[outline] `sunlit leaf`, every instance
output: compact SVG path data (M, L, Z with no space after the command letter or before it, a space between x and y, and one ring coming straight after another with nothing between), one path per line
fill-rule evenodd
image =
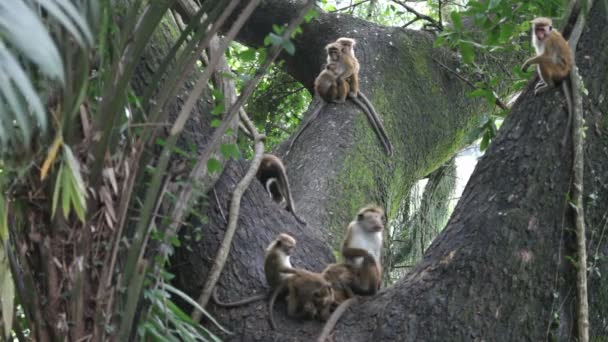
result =
M49 169L56 159L59 149L63 143L63 136L58 132L47 154L47 156L40 170L41 180L43 180L47 177Z
M473 63L474 59L474 50L472 45L467 42L462 42L460 44L459 43L461 55L462 53L463 60L466 64L470 64Z

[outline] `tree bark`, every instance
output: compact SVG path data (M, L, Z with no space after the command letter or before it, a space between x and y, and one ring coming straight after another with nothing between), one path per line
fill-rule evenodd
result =
M572 148L559 146L565 130L565 103L558 89L536 97L530 89L523 93L475 171L445 230L439 235L413 270L397 283L351 307L336 327L335 341L546 340L548 335L564 341L573 336L574 271L567 258L574 257L570 217L567 200L571 179ZM262 186L254 181L243 197L238 231L219 283L220 298L235 300L264 290L263 249L280 232L289 232L298 240L293 263L317 272L333 259L329 246L359 208L371 200L386 206L389 217L407 196L412 182L431 171L461 146L482 105L465 97L466 85L433 63L432 57L454 67L457 59L446 49L432 49L433 38L428 33L383 27L347 17L323 14L304 28L304 35L296 40L296 56L285 58L288 71L309 87L323 60L323 45L343 35L359 39L356 53L362 64L362 88L380 111L396 151L394 159L386 158L362 114L352 105L329 105L304 133L285 160L297 209L309 225L300 226L290 214L270 201ZM607 96L608 31L588 29L606 27L606 2L596 2L576 52L579 69L590 96L584 98L587 127L585 203L589 225L589 256L608 254L608 245L603 238L608 199L607 124ZM203 234L202 241L185 243L173 260L176 285L197 297L227 223L215 202L226 212L231 191L247 169L245 161L229 163L219 180L205 210L208 221L192 225ZM321 322L286 319L284 304L277 304L278 332L270 331L265 303L260 303L227 311L210 305L212 314L237 334L225 340L252 341L310 341L321 331ZM300 2L265 1L238 37L245 44L259 45L272 23L286 22ZM608 286L596 275L590 274L591 336L608 336L604 319L608 314ZM598 258L594 266L605 274L608 270L605 259ZM193 230L183 230L182 238L193 235Z

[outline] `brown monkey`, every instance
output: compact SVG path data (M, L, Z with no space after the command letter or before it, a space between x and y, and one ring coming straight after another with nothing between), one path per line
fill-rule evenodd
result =
M343 82L338 76L343 73L342 63L340 63L341 47L338 43L330 43L325 48L327 55L327 63L324 68L314 81L314 93L323 99L326 102L320 102L304 123L298 130L291 141L284 155L288 155L292 147L299 137L325 106L327 102L344 103L349 90L347 82Z
M286 170L280 158L271 154L264 154L259 168L256 175L257 177L264 186L272 199L281 205L285 201L287 210L290 211L297 221L306 225L306 222L297 215L291 193L287 176Z
M379 289L381 284L382 272L382 267L380 262L381 252L383 241L384 219L384 212L382 208L375 206L366 206L359 211L357 217L347 226L346 235L342 244L342 255L345 263L352 267L354 274L353 280L350 285L351 288L355 293L363 295L374 295Z
M344 259L344 263L349 266L353 273L351 282L349 286L354 293L362 295L374 295L379 289L381 284L382 272L382 267L380 261L381 251L383 240L384 220L385 220L383 208L375 206L367 206L359 210L356 218L348 225L345 238L342 244L342 255ZM336 309L328 320L317 341L324 342L347 308L357 301L357 297L344 300Z
M327 281L331 283L334 294L334 306L336 306L355 295L349 285L353 282L354 274L353 270L350 265L343 263L333 263L335 264L330 264L323 270L322 275Z
M302 269L295 269L293 274L289 276L281 286L281 288L287 288L287 304L288 316L296 318L327 320L329 318L334 300L333 290L330 283L320 274ZM273 310L276 297L274 293L269 305L271 329L276 330L276 324L274 320Z
M562 81L567 80L574 63L573 54L568 44L561 34L552 27L552 21L548 18L540 17L531 21L532 25L532 41L537 55L526 60L522 67L522 71L526 71L531 64L538 64L537 68L540 80L535 87L535 95L541 94L558 83L561 82L563 92L567 102L568 114L566 133L562 141L563 146L565 143L570 129L570 125L572 118L572 95L567 81L562 83Z
M279 289L285 281L295 270L291 264L290 257L296 244L296 240L288 234L282 233L277 236L277 238L270 243L265 252L265 258L264 269L267 282L271 289L272 296L279 295ZM235 307L240 306L261 300L267 297L269 293L252 296L238 301L227 303L219 300L216 287L212 297L216 305L223 307Z
M349 82L349 88L348 97L354 102L364 111L367 116L369 121L389 156L393 156L393 147L377 112L371 102L359 89L358 74L359 76L360 65L354 53L354 47L356 43L355 39L342 37L335 42L341 46L340 64L343 66L339 69L344 71L339 77L338 82L345 80ZM361 98L362 102L357 98Z
M348 38L341 38L337 41L326 46L327 56L327 62L326 67L315 80L315 93L327 102L344 103L348 96L363 110L380 140L388 155L392 157L393 151L393 147L389 139L385 129L378 115L370 101L363 94L358 91L358 82L359 62L354 56L352 48L356 42L352 39ZM315 109L295 135L287 148L286 155L289 153L292 147L299 137L308 126L318 115L326 103L320 103ZM363 104L357 97L360 93ZM352 92L354 86L356 91Z

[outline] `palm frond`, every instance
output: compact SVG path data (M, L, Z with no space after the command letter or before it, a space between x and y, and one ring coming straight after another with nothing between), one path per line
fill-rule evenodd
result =
M57 30L49 30L49 25L57 25L66 30L82 48L90 47L93 42L93 35L87 22L86 8L76 5L70 0L36 0L32 1L13 0L9 1L0 1L0 158L5 158L28 149L36 134L45 134L48 127L48 116L40 90L50 88L49 82L55 82L62 86L66 84L64 65L60 55L62 41L58 47L51 33Z

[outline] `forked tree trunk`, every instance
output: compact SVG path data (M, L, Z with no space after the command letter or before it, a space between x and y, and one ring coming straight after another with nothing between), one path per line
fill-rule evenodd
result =
M567 200L571 177L572 145L560 146L565 126L565 103L557 89L535 98L529 88L521 97L477 167L445 230L433 243L420 263L403 279L348 310L336 328L335 341L546 340L549 333L561 340L571 339L574 319L572 308L575 290L574 271L567 259L573 257L571 223ZM480 105L465 97L465 85L435 64L433 58L452 64L455 58L446 50L432 48L432 37L426 33L381 27L360 20L324 15L304 28L305 36L296 41L297 55L287 59L287 69L308 86L322 61L322 46L341 35L359 39L357 54L362 63L363 88L382 115L396 150L393 160L386 158L363 116L351 105L330 105L300 138L286 161L296 205L309 226L298 225L291 215L270 201L260 184L254 182L243 198L238 228L227 265L219 281L221 298L237 299L264 290L263 250L276 234L287 231L298 239L294 260L295 265L317 271L333 259L330 246L359 207L373 200L386 206L390 216L409 192L410 184L451 155L461 144ZM607 129L608 31L602 29L584 30L575 56L589 96L584 98L587 129L585 202L589 233L589 256L608 254L605 234L608 187ZM229 163L209 198L208 220L182 232L191 235L202 231L202 240L179 250L174 260L177 285L197 297L226 225L225 216L231 191L245 171L246 161ZM321 331L320 322L287 319L283 303L277 306L278 332L270 331L265 302L226 311L212 305L208 307L217 319L237 334L225 340L244 341L309 341ZM266 1L239 38L247 44L259 43L271 24L284 21L294 12L294 2ZM591 336L608 336L606 324L608 287L596 274L590 274ZM587 28L606 28L608 9L604 1L598 1L590 13ZM604 258L594 265L605 275L608 268Z

